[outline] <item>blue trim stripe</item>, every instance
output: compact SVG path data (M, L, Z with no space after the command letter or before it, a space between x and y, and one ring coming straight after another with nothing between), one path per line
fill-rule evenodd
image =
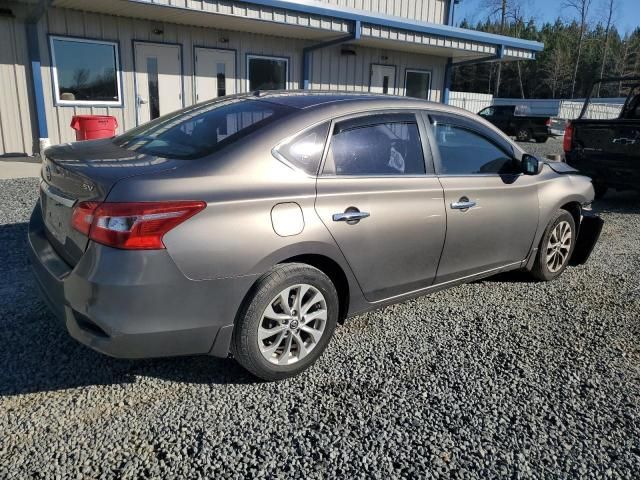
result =
M46 118L46 114L44 96L44 90L41 73L41 62L38 37L37 23L26 23L26 27L28 51L29 60L31 65L32 82L37 120L38 138L48 138L48 128Z
M355 21L427 34L449 37L472 41L506 46L526 50L541 51L545 48L543 43L455 27L450 25L444 25L415 21L398 17L371 14L365 11L332 5L325 7L309 0L250 0L244 3L249 3L270 8L285 9L309 14L326 16L344 20Z

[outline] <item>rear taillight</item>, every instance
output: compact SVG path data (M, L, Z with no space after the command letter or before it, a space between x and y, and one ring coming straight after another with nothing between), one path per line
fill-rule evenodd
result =
M574 128L572 123L568 122L565 129L563 143L563 149L565 153L571 151L572 147L573 137Z
M74 208L72 219L72 227L88 236L92 240L111 247L125 249L164 249L163 236L172 229L205 208L206 204L200 201L177 201L171 202L106 203L82 202Z
M552 119L551 118L547 118L545 122L545 126L550 127L551 127L552 123Z
M82 202L74 208L71 219L72 227L85 235L89 235L91 224L92 226L94 212L100 202Z

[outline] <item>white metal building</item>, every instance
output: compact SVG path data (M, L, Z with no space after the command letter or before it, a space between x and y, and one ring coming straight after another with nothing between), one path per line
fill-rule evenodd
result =
M261 89L314 89L380 92L446 101L452 64L473 62L534 59L543 46L539 43L451 27L456 0L26 0L0 1L0 154L36 154L40 144L67 142L75 138L70 122L75 114L107 114L117 117L119 132L176 109L218 96Z

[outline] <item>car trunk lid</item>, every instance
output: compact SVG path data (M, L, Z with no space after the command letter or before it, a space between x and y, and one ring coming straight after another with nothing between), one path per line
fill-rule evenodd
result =
M70 143L55 146L46 150L42 168L42 180L40 192L41 208L47 236L54 249L66 262L73 266L77 263L88 245L89 237L72 228L71 223L74 206L83 201L104 201L112 187L120 180L134 176L153 173L177 167L185 162L178 160L170 160L138 153L116 146L110 138L104 140Z

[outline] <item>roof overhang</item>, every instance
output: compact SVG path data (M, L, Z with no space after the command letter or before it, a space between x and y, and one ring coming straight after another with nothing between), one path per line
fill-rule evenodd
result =
M313 0L216 0L196 2L182 2L179 7L175 2L159 3L155 0L52 0L53 6L128 17L143 18L147 20L312 40L325 41L348 35L359 37L354 44L454 58L454 62L478 60L521 60L534 59L536 53L545 47L542 43L438 24L418 22L412 20L332 5ZM360 28L359 35L353 35L356 28Z

